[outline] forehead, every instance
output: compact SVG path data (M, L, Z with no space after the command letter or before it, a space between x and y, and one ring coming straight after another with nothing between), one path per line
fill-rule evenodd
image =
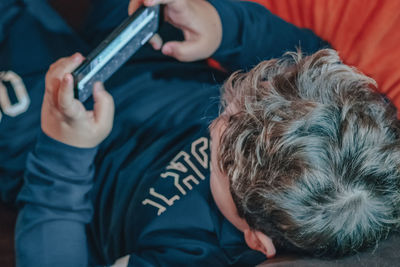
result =
M246 225L243 219L238 216L237 210L232 198L230 191L230 184L228 176L221 172L220 167L218 163L218 150L220 145L220 141L222 134L226 128L228 116L227 114L223 114L214 121L210 127L211 139L212 139L211 148L211 166L212 164L210 182L211 192L215 202L217 206L226 219L234 225L240 230L246 229Z

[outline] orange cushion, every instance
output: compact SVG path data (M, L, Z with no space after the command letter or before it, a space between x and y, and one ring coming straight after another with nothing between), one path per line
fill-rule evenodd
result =
M343 61L347 64L355 66L364 73L377 81L379 92L388 96L399 110L400 106L400 22L400 0L370 0L366 1L356 0L252 0L266 6L271 12L300 27L305 27L313 30L316 34L329 42L339 53Z

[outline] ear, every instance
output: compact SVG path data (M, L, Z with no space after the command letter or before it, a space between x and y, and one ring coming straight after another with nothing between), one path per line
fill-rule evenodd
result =
M264 254L267 258L271 258L275 256L276 252L275 246L274 245L272 241L268 236L263 233L259 231L255 231L250 229L246 229L245 231L244 229L244 234L245 240L247 244L251 249L259 251Z

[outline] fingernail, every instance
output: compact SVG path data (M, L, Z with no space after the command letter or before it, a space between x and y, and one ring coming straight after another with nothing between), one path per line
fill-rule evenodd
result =
M75 54L73 59L75 60L73 61L79 61L81 58L81 54L79 53L77 53Z
M156 41L151 43L153 44L152 45L155 50L160 50L162 46L163 45Z
M171 47L167 46L165 46L162 48L162 52L167 55L169 55L173 52L172 51Z

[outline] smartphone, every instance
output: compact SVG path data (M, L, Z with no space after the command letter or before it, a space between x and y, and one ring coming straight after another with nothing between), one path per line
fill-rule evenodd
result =
M160 19L160 6L148 7L141 6L137 11L122 22L105 40L101 42L99 46L91 52L83 62L72 73L74 80L74 97L84 103L92 94L93 86L96 81L104 82L110 77L142 46L158 31Z

